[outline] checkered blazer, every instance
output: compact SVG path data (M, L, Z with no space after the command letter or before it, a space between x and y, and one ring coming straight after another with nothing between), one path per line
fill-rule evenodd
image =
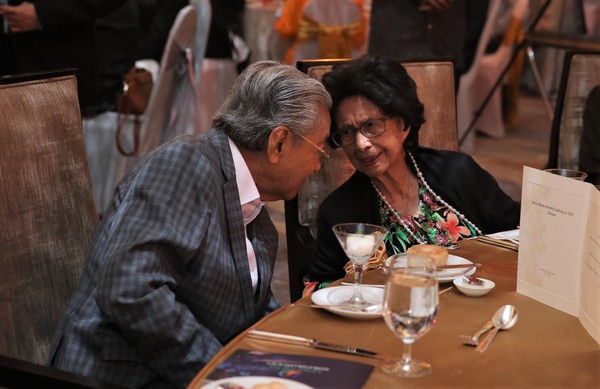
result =
M55 367L126 387L185 387L202 367L234 336L277 307L270 288L278 236L265 208L247 229L256 254L259 277L257 292L253 294L246 250L242 215L233 162L227 138L221 131L214 130L201 137L183 137L174 140L151 153L127 175L115 190L113 200L99 228L79 286L58 324L50 363Z

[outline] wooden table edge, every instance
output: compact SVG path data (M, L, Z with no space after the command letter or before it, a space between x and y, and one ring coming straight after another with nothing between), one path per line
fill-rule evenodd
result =
M293 304L281 307L265 316L253 325L239 334L225 345L223 347L196 375L187 388L190 389L198 389L202 387L207 376L213 371L230 355L232 350L244 339L250 331L261 326L279 313L293 305Z

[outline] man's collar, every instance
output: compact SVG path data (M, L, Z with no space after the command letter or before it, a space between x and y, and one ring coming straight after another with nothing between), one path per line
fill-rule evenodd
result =
M232 140L228 138L229 144L233 158L236 176L236 180L241 204L249 203L255 200L260 199L260 195L250 171L241 153L238 148Z

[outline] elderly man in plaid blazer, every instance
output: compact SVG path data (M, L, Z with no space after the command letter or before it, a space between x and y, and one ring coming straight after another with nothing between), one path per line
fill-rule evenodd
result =
M177 138L147 155L117 186L113 199L98 231L79 286L58 324L50 363L55 367L125 387L185 387L202 367L233 337L278 307L270 288L278 235L262 202L294 197L305 178L320 168L329 131L331 98L321 84L290 66L265 61L253 64L239 77L213 122L214 128L201 136Z

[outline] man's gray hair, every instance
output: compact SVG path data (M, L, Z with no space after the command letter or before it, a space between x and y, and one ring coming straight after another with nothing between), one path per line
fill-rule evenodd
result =
M318 103L322 104L329 109L332 103L330 95L321 83L289 65L284 65L271 61L261 61L253 64L244 70L234 83L228 96L219 109L213 121L213 126L222 130L229 136L238 147L254 151L260 151L265 149L270 134L274 128L281 125L286 126L304 135L312 133L316 126L319 114Z

